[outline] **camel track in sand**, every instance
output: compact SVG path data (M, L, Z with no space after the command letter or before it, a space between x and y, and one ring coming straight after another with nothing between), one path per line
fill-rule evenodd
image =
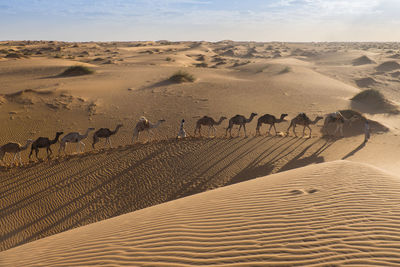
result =
M37 163L31 163L25 167L4 169L0 173L0 222L2 226L0 232L0 251L70 229L126 213L211 189L310 164L325 161L320 154L335 142L317 138L305 139L289 137L252 137L227 139L223 138L207 139L168 140L95 151L77 155L73 155Z

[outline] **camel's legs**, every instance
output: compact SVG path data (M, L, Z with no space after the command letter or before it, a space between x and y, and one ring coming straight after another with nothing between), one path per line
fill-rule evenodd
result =
M213 125L212 127L213 131L213 137L216 137L216 129Z
M323 129L322 127L323 131L323 134L328 136L329 134L328 128L328 124L326 123L325 122Z
M107 138L110 148L112 148L112 146L110 138Z
M212 131L212 134L215 138L215 134L216 130L213 125L210 125L208 128L208 138L210 138L210 131Z
M139 134L141 132L137 131L138 132L134 131L132 139L132 143L135 143L135 138L136 140L136 142L137 140L138 142Z
M226 131L225 138L227 135L229 130L230 132L231 130L232 129L228 126L226 129ZM231 135L230 133L230 137L233 137Z
M95 145L99 140L100 139L96 136L93 137L93 141L92 145L93 149L95 149Z
M152 130L151 129L147 129L144 131L147 131L147 135L148 141L146 142L150 142L153 138L154 140L154 134Z
M105 139L104 147L102 148L106 148L106 146L108 142L108 138Z
M341 123L337 125L337 127L339 130L341 137L345 136L343 134L343 123L342 125Z
M272 127L274 125L272 124L271 124L267 133L267 135L269 135Z
M275 135L277 135L277 131L274 123L273 126L275 131Z
M62 142L61 144L60 142L59 154L61 154L61 152L65 152L63 153L66 154L66 147L67 143L66 142Z
M35 152L36 157L39 161L38 155L39 149L37 148L36 147Z
M14 163L17 155L17 151L16 153L15 151L12 163Z
M309 130L309 138L311 138L312 131L310 127L310 126L307 125L307 127Z
M296 137L297 137L297 135L295 131L295 129L296 125L294 123L293 128L293 132Z
M199 125L199 127L197 129L200 137L202 137L201 130L201 125Z
M238 138L240 135L240 131L242 127L242 124L240 124L238 132Z
M287 137L289 135L289 131L291 127L293 127L293 131L296 137L297 137L296 133L295 132L295 125L292 121L287 129L286 133Z
M136 136L136 141L139 141L139 136L140 132L138 132Z
M243 124L244 134L245 132L245 137L247 138L246 126L247 125Z
M19 161L20 165L22 165L21 153L19 151L18 153Z
M84 152L85 150L85 145L82 141L79 141L78 145L79 143L78 149L79 147L79 152ZM83 146L83 150L81 150L81 144Z

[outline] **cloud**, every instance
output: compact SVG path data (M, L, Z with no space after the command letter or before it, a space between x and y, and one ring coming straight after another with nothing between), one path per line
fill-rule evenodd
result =
M0 24L9 26L0 28L0 36L7 39L11 32L23 36L29 31L22 25L34 25L50 35L59 34L61 40L63 32L70 32L70 28L78 29L82 32L91 32L91 39L96 39L92 29L99 25L104 29L98 38L119 39L123 36L133 36L137 39L170 39L174 38L182 40L193 39L209 39L292 40L296 41L302 38L310 40L345 40L354 36L361 40L369 38L376 31L375 35L382 39L386 36L393 39L400 37L395 35L400 24L400 1L396 0L248 0L177 0L156 0L152 1L144 0L71 0L67 1L47 0L16 0L8 1L4 8L0 8ZM86 35L75 33L79 38ZM59 29L55 34L54 29ZM393 33L389 34L390 29Z

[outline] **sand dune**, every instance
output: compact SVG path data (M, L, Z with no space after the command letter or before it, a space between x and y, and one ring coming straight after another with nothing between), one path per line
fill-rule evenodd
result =
M58 158L54 160L28 164L22 168L3 169L0 175L0 194L4 197L0 198L0 222L3 226L0 230L0 249L3 250L76 227L175 199L223 186L248 180L267 175L313 164L345 158L352 160L367 162L390 169L396 169L396 163L392 166L383 158L367 158L371 153L383 149L388 157L394 162L398 160L397 149L389 142L385 143L385 136L379 137L373 128L374 140L365 147L360 136L340 140L313 138L309 139L289 137L271 137L235 138L231 139L219 138L210 140L206 139L171 140L103 150ZM265 125L261 133L267 130Z
M365 56L362 56L353 60L353 62L352 62L354 66L356 66L368 64L375 64L376 62L372 60L368 57L364 55Z
M302 168L253 180L166 203L47 238L0 253L0 264L7 266L31 266L124 265L152 265L175 266L200 265L250 266L320 266L357 265L394 266L399 264L399 201L400 179L368 165L339 161Z
M395 70L400 69L400 64L399 64L395 61L389 61L385 62L376 67L377 71L386 72Z
M376 84L377 82L376 80L370 77L365 77L367 78L362 78L355 80L356 83L358 87L363 88L370 87Z

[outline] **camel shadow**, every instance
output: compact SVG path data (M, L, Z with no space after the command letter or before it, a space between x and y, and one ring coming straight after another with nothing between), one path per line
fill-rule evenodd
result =
M200 173L196 174L194 179L190 182L185 185L182 189L177 192L178 197L182 197L202 192L210 188L208 187L212 186L212 180L219 175L239 162L250 153L258 146L268 143L272 138L262 138L250 137L248 138L229 138L227 144L232 148L232 152L228 146L220 150L219 154L212 153L212 151L210 155L205 155L206 160L202 161L201 165L194 168L198 168L202 170ZM236 150L239 145L246 148L228 162L220 166L222 161L226 160L227 155ZM216 172L210 176L209 173L214 170ZM202 182L197 182L202 179ZM193 173L189 175L190 177ZM207 164L211 163L211 165Z
M278 172L281 172L289 170L296 168L304 167L312 164L323 163L325 160L323 156L320 156L323 152L336 142L336 140L331 141L329 140L325 140L325 142L314 152L309 156L303 157L306 153L309 150L314 146L316 145L318 141L317 141L312 144L311 144L305 148L298 154L283 166L280 168Z
M16 246L59 232L60 226L63 231L74 228L79 225L85 224L107 218L104 216L105 210L110 209L110 206L104 205L103 201L109 196L110 190L114 192L114 196L119 199L117 203L124 203L124 210L128 205L131 211L146 206L132 207L132 203L121 200L128 195L133 195L130 188L125 186L131 178L129 174L132 170L139 168L158 155L164 150L159 148L136 161L129 167L122 170L90 187L84 193L68 199L56 207L30 221L16 227L10 231L6 232L2 232L0 242L4 242L18 235L22 232L31 232L26 237L11 245ZM110 164L115 164L122 155L120 154L109 162L105 163L99 162L95 165L82 172L74 172L69 176L57 181L34 193L23 198L9 206L4 207L0 211L0 216L6 216L16 212L19 210L28 208L35 203L39 202L41 197L67 190L71 184L84 180L86 176ZM37 227L42 222L54 216L58 219L44 227ZM135 148L125 153L126 156L130 155L135 152ZM85 219L75 220L85 214L90 214ZM130 193L119 195L121 190ZM116 211L121 215L122 206ZM87 213L89 209L94 209L93 212ZM103 214L96 218L94 214ZM74 206L77 202L83 205ZM75 223L71 224L71 219L74 219ZM63 214L57 218L56 214ZM75 158L79 161L81 159ZM109 190L104 189L109 188Z
M293 137L294 138L282 138L277 142L273 144L269 147L263 152L259 155L249 164L238 173L230 179L230 181L226 184L229 185L254 179L259 177L268 175L272 173L275 168L275 162L279 160L284 152L290 149L291 150L285 154L290 154L299 146L303 143L309 139L305 139L301 142L299 142L301 139ZM269 161L264 164L260 165L258 164L279 150L280 150L276 156L272 157Z

